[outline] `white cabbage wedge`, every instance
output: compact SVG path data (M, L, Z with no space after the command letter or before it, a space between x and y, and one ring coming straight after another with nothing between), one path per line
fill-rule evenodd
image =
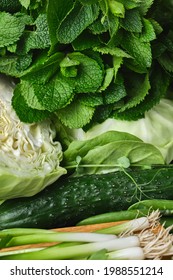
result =
M62 150L61 145L58 141L54 141L55 131L50 120L43 121L37 124L27 124L21 122L13 109L11 103L13 93L14 85L1 75L0 77L0 200L4 200L24 196L31 196L39 192L59 178L59 177L67 172L64 168L60 167L60 163L62 159Z

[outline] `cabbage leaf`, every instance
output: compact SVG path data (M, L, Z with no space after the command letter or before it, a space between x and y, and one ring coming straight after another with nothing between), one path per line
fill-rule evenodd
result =
M112 118L110 118L103 122L99 124L94 125L93 127L89 129L85 132L83 129L79 130L71 130L71 132L68 131L69 137L71 136L73 140L85 140L92 139L106 132L111 131L116 131L129 133L141 139L145 143L151 144L158 149L161 153L163 157L166 164L169 164L173 159L173 131L172 127L173 113L173 101L166 99L161 99L160 102L147 112L145 113L145 117L136 121L119 120Z

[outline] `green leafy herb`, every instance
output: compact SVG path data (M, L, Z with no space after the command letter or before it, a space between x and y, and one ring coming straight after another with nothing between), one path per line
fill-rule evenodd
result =
M47 16L49 31L51 42L53 46L57 43L57 29L58 29L60 24L70 12L73 9L75 1L67 0L66 1L60 0L48 0L47 12Z
M56 115L61 121L64 125L69 127L70 128L79 128L84 126L88 123L90 122L94 113L94 108L92 107L87 106L83 104L78 100L77 100L75 101L74 101L63 109L57 111Z
M127 9L125 18L120 21L122 27L126 30L132 32L141 32L142 30L142 19L141 17L138 9L130 9L132 10L128 10Z
M27 9L29 7L31 0L19 0L19 1L23 7Z
M17 17L5 12L0 12L0 47L9 46L9 45L14 43L19 40L19 39L23 33L25 26L22 21L18 18Z
M57 34L58 41L62 43L70 43L79 36L82 32L84 30L96 19L97 19L99 12L98 6L96 4L83 6L81 5L77 2L77 3L73 9L70 14L68 14L66 18L62 21L58 29Z
M18 77L22 76L22 75L27 68L31 65L32 61L32 54L29 54L18 56L14 54L13 56L11 55L7 55L0 57L0 72L3 73L4 73L10 76Z
M96 60L93 59L81 53L72 53L68 55L69 58L75 60L79 62L78 71L79 75L77 75L73 81L75 85L75 91L78 93L96 92L97 88L98 89L102 82L103 78L103 74L102 70Z
M150 43L146 42L145 42L136 36L136 35L126 32L124 36L124 38L121 44L122 44L122 47L126 49L133 58L134 56L134 58L138 64L145 68L147 68L151 66L152 60L152 56Z
M0 6L0 73L13 77L17 85L14 93L13 106L21 120L30 123L40 121L48 116L60 119L64 126L71 128L85 127L104 121L108 118L117 118L125 120L135 120L143 117L146 111L150 109L164 97L170 97L167 92L171 92L173 79L173 21L172 16L173 6L171 1L155 0L132 0L128 1L124 0L74 0L50 0L46 1L38 0L16 0L14 1L1 1ZM19 100L20 108L16 107Z
M47 22L46 15L44 14L40 14L36 20L34 24L35 24L36 30L30 31L28 31L25 33L23 38L24 42L25 51L28 52L32 49L44 49L49 47L50 45L50 39L49 35Z
M32 109L32 108L28 106L24 98L21 94L21 85L18 85L15 90L14 95L12 101L13 108L14 108L21 121L28 123L32 123L33 122L33 118L36 122L38 122L47 118L50 117L50 111L49 113L46 109L45 111L41 110ZM19 105L20 103L20 107Z
M130 97L127 103L123 106L121 108L118 112L122 112L126 110L127 109L135 107L142 101L144 100L145 96L149 93L150 85L148 75L143 76L141 75L137 75L137 74L135 75L130 77L128 87L129 91L129 95L128 96Z

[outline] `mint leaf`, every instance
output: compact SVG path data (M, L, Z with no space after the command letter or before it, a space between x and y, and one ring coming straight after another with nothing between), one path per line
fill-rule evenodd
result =
M60 66L61 67L70 67L79 65L80 63L78 60L72 59L68 56L66 56L62 61L61 59Z
M64 55L63 53L59 52L58 52L53 55L49 57L46 52L44 52L40 54L32 65L22 73L22 79L26 79L31 81L30 82L38 83L39 84L43 84L47 82L56 72L59 68L59 64L62 59L63 59Z
M80 64L78 61L70 59L67 55L60 63L60 70L62 75L66 77L76 77L77 75L77 68L76 66Z
M104 24L105 22L108 26L108 28L109 34L111 38L118 32L119 28L119 17L114 14L115 13L110 12L109 7L109 2L106 0L102 0L104 1L100 1L100 8L102 11L103 15L101 19L101 23Z
M126 60L124 58L124 66L129 69L135 72L136 73L143 74L148 73L148 69L142 65L142 66L138 64L138 63L137 61L132 59Z
M103 93L104 104L114 104L124 98L127 94L123 79L121 78L123 77L119 76L118 77L115 83L112 83Z
M98 19L97 19L88 27L91 31L92 33L96 35L99 34L106 33L104 32L108 31L109 26L108 21L106 18L102 23L101 19L101 15L99 15Z
M0 47L8 46L18 41L22 34L24 30L25 26L21 20L20 22L20 19L8 13L4 12L0 12Z
M119 2L123 4L126 10L132 9L140 6L141 4L141 0L127 0L129 1L125 0L119 0Z
M51 112L55 112L54 111L64 107L71 102L74 95L73 92L73 88L69 82L65 79L59 75L56 75L52 80L47 83L43 85L41 85L33 84L34 90L40 104L46 109Z
M23 94L25 100L29 107L40 110L46 110L52 112L59 109L64 107L72 101L73 95L73 88L68 82L68 81L59 75L57 75L47 83L43 84L36 83L32 82L31 84L30 80L23 80L22 83L22 90L23 88L22 96Z
M124 58L115 56L113 57L113 61L114 75L114 79L116 80L118 72L120 68L123 63L123 59Z
M109 14L108 19L107 17L109 28L109 33L111 38L118 32L119 28L119 19L118 17L113 15L114 14Z
M87 106L91 107L95 107L103 104L103 98L101 94L99 93L90 93L86 94L81 94L78 99L79 99L81 103Z
M120 112L122 112L128 109L135 107L142 101L143 101L146 96L149 92L150 86L149 78L148 75L134 74L133 72L133 75L129 75L129 82L126 87L128 90L127 89L128 94L128 98L127 102L124 106L123 105L119 111Z
M140 40L143 42L149 42L157 38L156 37L155 31L153 25L150 20L146 19L143 18L143 26L142 33L140 35Z
M28 9L28 8L30 4L31 0L19 0L19 1L24 8L27 9Z
M152 58L151 47L150 43L146 42L142 42L139 38L132 33L130 33L126 32L121 43L122 47L126 49L129 53L136 61L141 67L146 68L150 67L152 62Z
M57 116L61 121L64 125L70 128L80 128L84 126L88 123L89 123L92 118L95 109L91 107L85 105L79 102L80 101L76 99L70 104L63 109L57 111L56 114Z
M102 24L106 18L107 17L109 12L109 8L108 1L106 0L99 0L99 2L100 8L103 14L103 16L101 20Z
M102 85L99 89L99 92L103 91L109 86L113 79L114 75L114 68L108 68L107 70L106 68L104 80Z
M23 96L19 98L23 98L25 105L33 109L41 110L45 110L44 106L42 106L37 97L35 93L35 90L33 84L29 81L25 80L21 80L20 84L17 85L16 91L18 95Z
M14 14L16 15L15 16L19 19L20 19L21 22L23 22L23 24L28 25L32 25L34 21L32 16L28 14L27 14L24 12L18 12Z
M40 14L34 23L36 27L36 30L32 31L26 31L24 35L22 44L24 44L24 48L25 52L29 52L32 49L44 49L49 47L50 45L50 39L49 34L47 21L46 16L46 14Z
M13 43L15 44L12 44L8 46L7 45L7 50L12 53L15 53L17 50L17 43Z
M169 78L168 76L158 64L154 64L153 70L150 76L150 84L151 88L148 95L146 95L145 99L141 102L135 107L128 109L123 112L119 113L120 114L115 113L113 117L118 118L125 120L136 120L140 118L144 117L145 112L149 110L160 101L160 99L164 97L167 91L169 83Z
M103 74L104 72L105 66L104 64L103 57L101 57L101 55L97 52L94 51L94 49L92 50L87 50L83 51L83 54L92 59L96 61L100 67L100 68L102 71Z
M123 4L117 1L113 0L109 0L108 3L110 11L114 16L124 18L125 14L125 9Z
M78 70L78 74L72 81L74 84L75 88L75 92L78 93L96 92L99 87L101 86L103 78L103 72L96 60L93 59L81 53L76 52L67 55L70 59L78 61L80 63L77 68Z
M114 105L113 104L109 104L107 105L103 105L96 107L92 121L93 124L97 123L101 123L103 122L110 117L113 110Z
M125 18L121 19L120 22L121 26L126 30L132 32L141 32L142 30L142 20L138 9L136 8L137 9L128 10L126 11Z
M161 32L162 34L163 29L161 25L156 21L152 18L150 18L150 21L153 26L155 32L158 36Z
M73 8L75 3L75 1L67 0L66 1L62 0L48 0L47 9L47 19L48 23L49 31L50 36L51 44L54 45L57 43L57 29L58 29L60 24L64 19L70 12Z
M100 43L100 42L99 38L91 33L87 30L83 31L72 43L72 47L73 45L74 50L83 51L81 50L91 49L99 45ZM86 39L87 37L87 41Z
M140 12L142 15L146 15L149 9L152 5L154 1L155 0L144 0L146 1L141 1L140 7L139 8Z
M122 57L131 58L131 56L126 52L120 48L119 47L115 47L107 45L106 46L102 46L94 47L93 49L96 51L101 53L102 54L110 54L111 56Z
M10 76L17 77L21 77L22 75L25 71L30 65L32 61L32 55L30 54L26 54L28 55L16 56L18 55L4 56L0 57L0 72Z
M99 14L99 9L98 5L94 4L95 5L87 5L83 6L81 5L77 2L74 8L73 9L62 22L59 27L57 31L57 37L58 41L65 44L70 43L80 35L90 24L96 20Z
M33 109L28 106L24 98L21 93L21 85L19 84L15 87L14 94L12 100L12 105L16 113L22 122L30 123L37 122L41 121L49 117L50 117L50 111L49 113L46 109L45 111ZM19 105L20 103L20 107Z

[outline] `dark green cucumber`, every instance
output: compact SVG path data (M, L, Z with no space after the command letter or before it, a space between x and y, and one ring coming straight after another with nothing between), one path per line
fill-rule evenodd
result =
M9 200L0 205L0 229L17 227L48 228L70 226L74 225L80 221L91 216L107 212L125 210L132 204L142 199L173 199L173 168L163 167L165 168L159 168L144 170L128 170L128 175L121 171L113 173L98 175L89 175L77 177L71 177L60 179L50 186L38 194L32 197Z

